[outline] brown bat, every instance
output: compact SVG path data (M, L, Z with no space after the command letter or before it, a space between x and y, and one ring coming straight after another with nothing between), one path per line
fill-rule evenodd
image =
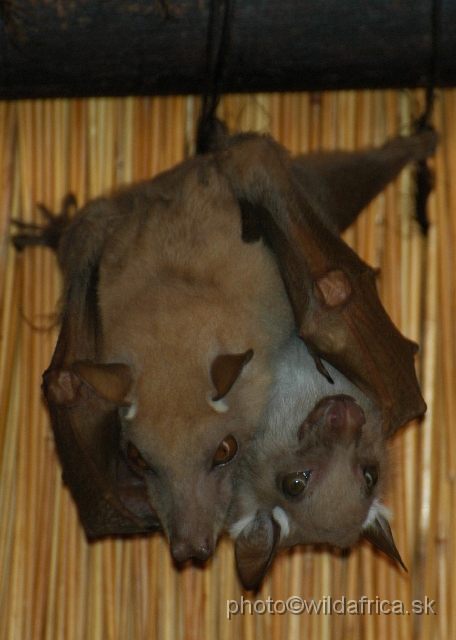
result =
M381 411L354 385L337 370L326 364L332 383L322 376L315 376L314 362L303 342L294 336L282 354L275 373L275 382L263 422L249 446L242 465L238 470L235 497L232 504L230 533L235 540L235 552L239 575L246 589L256 589L264 576L276 551L298 544L330 544L344 549L353 546L362 535L404 566L395 545L387 517L387 511L380 501L385 489L388 468L387 435L382 427Z
M380 149L354 154L322 154L294 159L268 136L248 134L221 139L218 150L189 160L150 181L118 191L110 197L94 200L80 211L58 240L58 255L65 277L65 300L61 332L53 359L44 376L44 390L66 479L78 505L88 537L147 531L162 526L169 539L174 559L209 558L225 519L232 495L231 476L259 422L273 381L273 365L294 329L293 317L320 371L327 375L319 357L336 367L371 399L381 412L383 433L388 436L425 410L414 371L414 346L395 329L377 297L374 273L337 235L407 162L433 153L436 137L431 133L392 141ZM32 241L27 233L15 239L19 247ZM52 237L53 221L43 235ZM40 233L30 229L39 243Z

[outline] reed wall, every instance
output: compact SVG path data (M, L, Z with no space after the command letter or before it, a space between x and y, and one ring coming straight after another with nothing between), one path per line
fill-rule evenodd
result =
M46 408L40 390L41 376L50 361L57 335L61 280L53 253L46 248L32 248L18 255L10 244L10 217L41 223L35 203L40 202L56 212L68 191L75 193L79 203L121 184L150 177L192 154L199 98L183 97L0 102L0 545L0 637L6 640L229 640L274 640L306 638L310 640L447 639L456 637L456 589L453 597L456 543L456 428L456 323L455 264L456 230L456 90L444 90L437 94L434 119L442 138L434 161L435 189L429 200L430 233L424 239L414 219L412 174L407 169L369 207L344 236L364 260L381 270L379 289L383 303L402 333L421 344L416 366L429 410L421 424L412 423L392 440L394 459L387 502L394 514L393 528L396 541L410 573L405 573L365 543L346 555L321 549L297 548L279 555L256 597L243 591L236 575L231 541L222 539L216 554L204 568L189 566L177 572L163 536L86 543L70 494L62 482ZM219 112L231 129L267 131L294 153L318 149L353 149L380 144L399 133L405 134L422 107L422 92L392 91L364 91L310 94L229 95L222 100ZM359 600L363 595L372 600L401 601L408 612L414 599L434 599L436 615L368 613L361 614L249 613L227 616L227 600L306 598Z

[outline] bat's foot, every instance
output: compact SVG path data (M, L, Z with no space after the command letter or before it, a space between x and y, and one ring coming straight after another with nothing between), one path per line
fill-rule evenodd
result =
M438 133L431 128L423 130L421 133L419 133L415 136L417 145L417 160L424 160L424 159L434 155L439 139Z
M42 225L27 223L14 219L10 220L15 226L23 231L11 237L15 247L18 251L22 251L25 247L38 245L47 246L57 251L57 249L61 236L70 224L71 220L77 209L76 200L74 194L68 194L64 199L62 205L62 210L59 214L54 214L41 204L37 205L43 217L47 221Z
M422 130L405 137L398 137L388 142L379 149L380 153L379 159L384 166L390 164L393 166L396 162L401 168L409 162L425 160L434 155L439 139L437 132L430 126Z
M207 118L203 115L200 120L198 127L196 146L196 150L197 154L203 154L211 152L218 151L224 147L224 144L228 138L228 131L225 123L214 116Z
M439 139L437 132L430 126L408 138L412 154L412 160L424 160L429 157L434 155Z

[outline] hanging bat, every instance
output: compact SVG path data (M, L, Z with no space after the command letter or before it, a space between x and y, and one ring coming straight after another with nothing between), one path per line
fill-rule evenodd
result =
M218 172L214 158L200 156L149 182L125 189L107 199L95 200L79 212L58 243L58 256L65 276L66 296L61 334L51 365L44 375L44 391L48 402L67 481L74 494L89 536L154 529L160 522L169 538L172 554L178 562L193 556L205 560L212 552L231 498L231 469L260 419L271 378L271 362L293 329L293 318L277 265L262 242L244 243L239 208L224 176ZM96 493L87 507L86 480ZM112 509L123 516L110 532L114 517ZM80 479L83 462L92 478ZM104 522L106 508L111 516Z
M413 357L415 347L396 330L377 297L374 272L339 238L339 233L407 162L432 154L436 138L429 133L392 141L380 149L355 154L324 154L294 159L268 136L247 134L222 139L216 151L191 159L151 180L90 202L75 217L58 239L58 257L65 276L65 299L61 333L43 384L66 480L74 496L88 536L142 532L164 527L175 560L210 557L226 517L232 496L232 471L239 465L263 413L273 379L273 366L296 325L320 372L329 377L320 358L333 365L366 394L382 413L382 431L387 437L426 409L415 376ZM20 247L41 234L33 228L15 239ZM51 237L56 221L52 220L43 234Z
M236 491L232 506L230 533L235 540L235 554L239 574L246 589L255 589L264 577L276 551L299 544L330 544L344 549L353 546L362 535L404 566L393 539L385 508L380 501L384 493L388 473L387 434L382 427L382 412L354 385L338 371L325 363L332 382L321 376L316 376L313 359L302 341L293 337L278 362L275 380L265 418L248 447L243 464L237 471Z

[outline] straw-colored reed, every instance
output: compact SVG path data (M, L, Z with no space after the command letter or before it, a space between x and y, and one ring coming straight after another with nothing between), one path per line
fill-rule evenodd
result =
M423 422L405 428L393 439L394 461L388 501L395 515L393 530L410 573L400 570L365 543L347 556L304 547L279 555L256 597L243 592L236 576L231 541L223 540L205 568L191 566L176 571L162 535L125 541L107 540L88 545L82 532L71 497L64 485L40 388L41 374L49 364L56 338L61 281L52 251L35 247L18 256L10 246L10 217L39 222L35 202L57 211L66 192L75 192L79 203L121 184L149 177L173 165L192 152L200 99L185 97L0 102L0 223L1 243L0 280L1 304L0 385L0 637L6 640L202 640L306 638L310 640L446 639L456 637L456 604L452 588L455 571L456 515L456 429L452 428L456 409L456 297L455 292L456 200L456 90L438 92L434 120L442 136L435 160L435 189L429 200L430 232L425 240L413 218L413 182L408 169L370 205L344 237L369 264L380 268L379 291L389 313L402 332L422 346L416 365L429 409ZM405 132L422 106L423 94L400 91L341 92L335 93L226 96L219 109L231 129L268 131L295 154L317 149L355 149L384 142L389 137ZM437 615L393 614L249 614L227 617L227 601L244 598L283 600L295 595L307 599L339 598L402 601L409 612L413 599L434 599Z

